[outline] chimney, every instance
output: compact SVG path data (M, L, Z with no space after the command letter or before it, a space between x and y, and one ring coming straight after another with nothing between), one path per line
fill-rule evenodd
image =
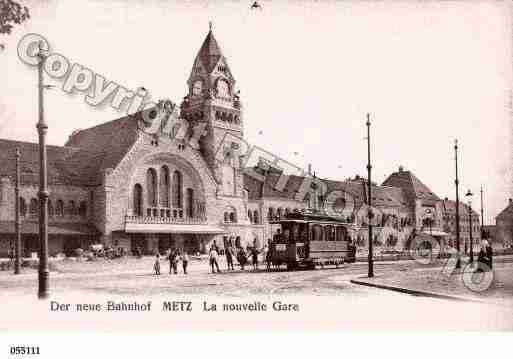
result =
M401 164L399 167L399 173L402 173L404 170L404 168Z

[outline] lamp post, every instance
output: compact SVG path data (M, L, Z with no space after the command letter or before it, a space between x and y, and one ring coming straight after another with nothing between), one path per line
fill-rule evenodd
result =
M481 238L485 237L484 236L484 216L483 199L483 188L481 185L480 192L480 200L481 206L480 210L481 214L481 228L480 232L481 234Z
M469 189L466 194L465 196L467 197L468 201L469 221L469 229L470 249L470 263L473 263L473 243L472 228L473 230L472 221L472 198L473 194Z
M20 274L21 248L21 241L20 208L20 197L19 193L20 177L20 152L17 147L15 156L16 160L16 171L15 194L15 237L16 235L15 244L15 253L14 274Z
M43 68L45 57L40 42L39 47L39 51L37 55L39 59L38 68L38 82L39 116L37 126L39 138L39 150L40 170L39 193L38 191L39 203L39 239L40 243L39 258L38 283L39 283L38 292L39 299L46 299L49 295L49 279L48 256L48 218L47 205L48 201L47 178L47 167L46 138L46 134L48 127L44 119L44 114L43 91L45 87L43 84Z
M456 198L456 244L457 254L456 269L461 269L460 248L460 228L459 205L459 190L458 185L459 187L458 172L458 142L456 138L454 147L455 153L455 176Z
M371 181L371 173L372 165L371 167L370 144L370 115L371 114L367 113L367 120L366 124L367 128L368 160L367 168L368 172L368 195L367 200L369 208L368 217L369 221L368 222L369 248L368 259L368 277L370 278L374 276L373 271L373 246L372 225L371 221L373 216L372 207Z

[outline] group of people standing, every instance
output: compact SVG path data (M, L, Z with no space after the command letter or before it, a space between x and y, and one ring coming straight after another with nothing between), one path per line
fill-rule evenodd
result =
M258 270L258 256L260 252L255 246L251 247L249 246L245 249L241 246L236 248L230 240L224 250L224 254L226 257L227 267L227 271L234 270L234 260L238 260L237 261L243 271L250 259L254 270ZM219 258L219 249L215 241L214 241L209 251L209 261L212 273L220 272L218 260ZM266 245L263 250L266 260L270 258L268 248Z
M176 249L169 249L164 257L169 261L169 274L178 274L178 262L182 261L183 274L187 274L187 269L189 260L189 256L184 250ZM154 264L154 270L156 276L161 274L160 254L157 252Z

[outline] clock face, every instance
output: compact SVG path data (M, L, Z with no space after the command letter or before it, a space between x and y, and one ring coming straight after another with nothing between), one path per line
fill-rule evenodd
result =
M230 93L229 89L229 85L228 82L222 79L219 79L217 83L217 95L220 97L229 97Z
M192 91L193 93L193 95L197 96L201 94L202 90L202 81L200 80L198 80L194 82Z

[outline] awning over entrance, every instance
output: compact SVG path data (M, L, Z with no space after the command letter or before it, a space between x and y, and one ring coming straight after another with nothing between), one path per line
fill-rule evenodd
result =
M125 233L166 233L189 234L220 234L227 233L224 229L212 225L200 224L180 224L158 223L125 223Z
M434 230L432 231L426 230L422 232L422 233L434 236L449 236L449 234L445 232Z
M86 223L50 223L48 226L48 235L78 235L95 236L99 234L99 231L93 226ZM21 226L21 234L39 234L39 227L38 222L32 221L22 221ZM0 234L15 234L15 221L0 221Z

